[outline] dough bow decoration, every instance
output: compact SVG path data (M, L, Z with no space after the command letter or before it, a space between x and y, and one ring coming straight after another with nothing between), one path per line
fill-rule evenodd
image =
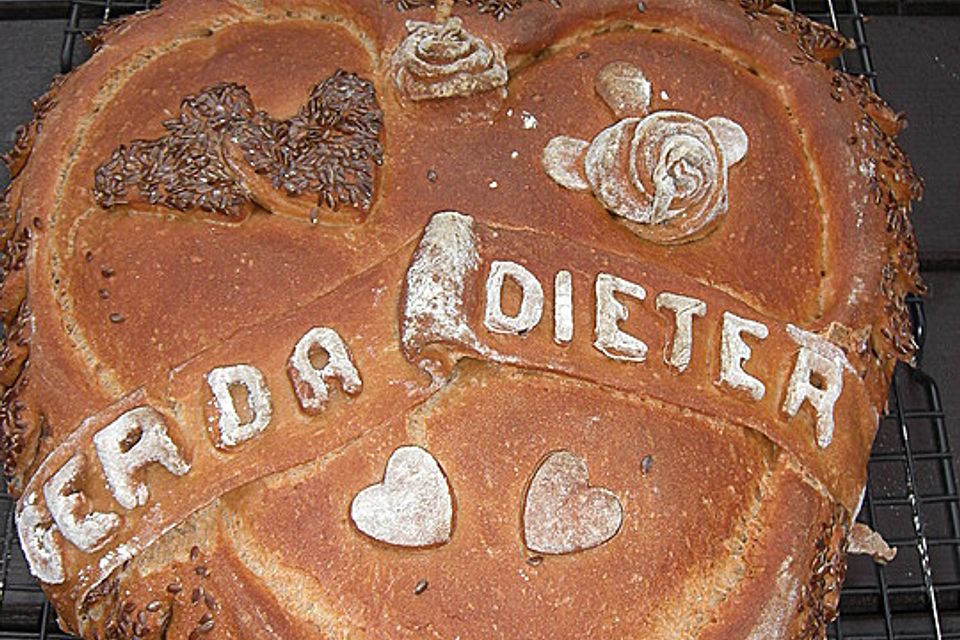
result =
M703 237L717 225L728 210L728 169L745 158L748 148L748 136L740 125L725 117L717 116L704 120L687 112L667 110L649 114L651 87L641 70L627 63L617 62L607 66L597 75L596 90L621 120L596 135L592 142L566 136L557 136L550 141L543 152L542 161L547 174L563 187L573 190L592 191L597 200L612 214L626 221L634 232L641 237L662 244L684 243Z

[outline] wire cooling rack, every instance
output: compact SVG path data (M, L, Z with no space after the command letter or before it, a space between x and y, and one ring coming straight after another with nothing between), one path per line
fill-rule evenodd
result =
M829 627L828 636L837 640L960 640L960 502L938 385L923 370L920 356L916 367L899 366L894 376L887 414L882 418L869 467L869 484L860 520L884 535L888 542L898 548L897 558L887 566L876 565L866 557L852 557L842 594L840 619ZM71 639L57 628L54 613L30 574L17 542L11 499L0 494L0 524L3 534L0 561L0 639L35 640ZM861 8L889 13L960 13L960 2L952 0L788 0L787 6L833 26L854 40L857 48L846 53L839 64L847 71L867 76L876 89L876 76L866 38ZM62 71L67 72L88 55L83 38L105 20L156 6L158 0L69 0L65 2L45 2L37 0L0 0L0 8L15 17L47 17L56 12L67 16L61 58ZM921 300L908 300L916 339L922 350L926 324Z

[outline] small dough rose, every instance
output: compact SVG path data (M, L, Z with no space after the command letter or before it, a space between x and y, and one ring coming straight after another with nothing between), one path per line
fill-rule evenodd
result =
M490 46L464 29L461 18L451 17L442 24L407 21L408 34L393 56L396 84L399 90L408 98L415 101L473 95L506 85L509 77L503 51L495 46Z

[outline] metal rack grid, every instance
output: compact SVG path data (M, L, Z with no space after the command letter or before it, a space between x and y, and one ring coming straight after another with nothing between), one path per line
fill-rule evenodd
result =
M891 388L888 412L882 419L869 466L870 478L860 520L883 534L899 551L897 558L884 568L863 557L852 557L842 595L840 619L829 627L828 636L837 640L960 640L960 499L938 386L922 370L920 356L916 368L899 366ZM37 640L67 640L71 638L58 630L53 611L29 573L16 539L11 499L0 494L0 520L3 536L0 552L0 639ZM876 0L787 0L787 5L840 30L855 41L857 48L846 53L839 65L849 72L865 75L876 88L876 73L872 65L861 10L907 13L932 9L935 14L960 11L960 0ZM67 72L88 54L82 39L105 20L155 6L159 0L71 0L62 3L14 2L9 4L44 6L47 12L59 4L67 16L61 58L62 71ZM922 350L926 328L922 302L911 298L909 305L914 323L915 337Z

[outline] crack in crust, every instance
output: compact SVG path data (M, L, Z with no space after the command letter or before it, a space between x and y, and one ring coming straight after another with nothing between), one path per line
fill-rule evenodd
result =
M919 272L916 236L910 219L911 201L921 199L923 191L923 182L893 138L903 125L903 118L894 112L870 90L866 80L837 74L840 95L852 95L866 114L856 125L850 143L859 146L858 152L861 158L861 171L867 175L874 204L882 208L886 215L886 228L891 238L887 259L882 271L881 291L885 302L885 315L878 328L880 334L900 358L911 359L916 351L909 312L905 303L905 296L910 293L921 294L927 291ZM892 366L893 357L888 355L884 366Z
M311 194L318 196L318 204L336 211L343 204L366 212L372 207L376 166L382 164L381 134L384 120L371 82L339 69L335 74L314 88L305 106L289 120L275 120L263 111L257 111L247 90L233 83L218 84L182 100L179 117L163 123L169 134L156 140L136 140L120 147L96 170L93 195L104 209L131 202L158 205L182 212L199 209L229 220L239 220L250 214L253 199L268 206L269 197L257 198L256 187L244 180L244 163L268 179L273 188L292 196ZM235 146L239 153L231 154L229 147Z
M855 125L848 142L856 148L860 173L867 179L873 204L885 211L886 227L890 239L880 287L885 304L884 314L875 328L876 336L891 348L877 350L888 373L897 359L911 360L916 350L910 316L904 298L909 294L923 294L926 289L919 272L916 236L910 219L911 201L922 199L924 183L894 139L905 124L902 114L895 113L883 100L872 91L866 78L835 72L832 84L832 97L839 103L849 98L855 100L864 115Z
M828 26L810 19L803 15L787 11L775 5L775 0L738 0L749 19L756 20L762 15L776 13L776 27L779 32L792 34L797 40L798 55L794 55L791 59L794 63L817 62L826 63L841 55L843 51L855 48L855 42Z
M100 25L91 33L85 37L85 42L90 47L92 54L98 51L118 33L136 20L140 19L150 11L148 10L139 11L112 19Z
M9 214L3 214L0 218L6 218L7 226L5 230L7 234L0 246L0 316L7 323L11 322L19 310L20 305L26 296L25 263L33 236L33 232L30 227L19 225L19 221L9 219ZM5 204L0 204L0 210L7 211Z

